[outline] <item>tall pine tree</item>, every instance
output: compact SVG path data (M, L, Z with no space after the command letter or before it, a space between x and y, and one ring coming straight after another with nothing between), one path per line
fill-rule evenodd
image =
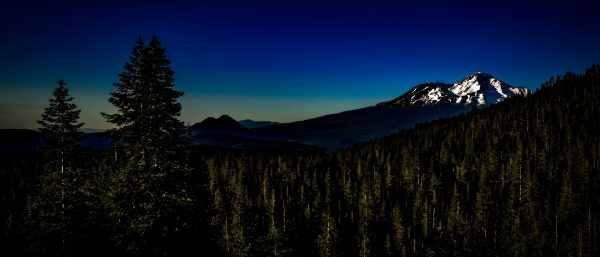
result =
M53 98L49 99L49 104L45 109L42 115L42 119L37 122L41 125L39 130L44 134L42 148L44 159L45 174L41 177L38 191L33 195L26 218L33 232L31 237L32 243L32 250L39 251L46 255L55 255L66 256L77 254L77 250L81 249L82 239L86 237L84 225L85 215L83 209L85 204L82 189L85 182L84 175L78 164L78 153L79 147L78 142L82 134L79 130L84 124L78 122L80 111L74 103L64 80L59 80L53 92Z
M118 112L114 114L102 114L108 121L117 127L109 132L124 143L126 158L119 158L125 161L116 173L109 194L109 202L110 215L116 226L116 243L122 246L130 253L149 255L161 255L174 252L176 242L182 238L182 233L189 230L185 217L190 212L192 205L188 181L190 169L186 163L186 149L188 145L185 126L179 119L181 108L178 98L184 93L174 90L174 72L166 55L166 50L155 36L147 46L140 36L132 51L130 59L126 64L118 82L114 84L116 92L111 93L110 102L116 107Z
M56 87L53 92L53 98L49 99L49 104L45 109L42 115L42 119L37 122L42 126L38 129L44 134L43 149L46 164L46 169L54 171L59 169L61 172L74 166L78 147L78 141L83 133L78 130L85 124L79 122L80 109L78 110L76 104L72 103L73 99L69 94L69 91L64 80L59 80Z

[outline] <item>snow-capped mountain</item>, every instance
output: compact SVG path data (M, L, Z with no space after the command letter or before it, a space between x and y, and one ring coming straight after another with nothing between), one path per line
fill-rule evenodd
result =
M448 84L439 82L422 84L418 85L399 97L392 100L378 104L386 106L424 106L441 104L464 105L484 105L497 103L513 95L526 96L532 92L528 89L523 87L514 87L488 74L478 72L469 76L454 84Z
M394 100L363 108L330 114L305 120L252 128L246 128L226 115L217 119L209 118L191 127L195 144L217 145L223 147L240 148L291 149L300 150L313 149L319 147L325 149L335 149L344 147L394 133L401 129L409 128L418 123L456 115L470 111L472 105L490 104L498 102L513 95L526 95L531 92L525 88L513 87L487 74L481 73L475 73L456 83L452 84L437 82L418 85ZM410 108L389 108L398 106Z

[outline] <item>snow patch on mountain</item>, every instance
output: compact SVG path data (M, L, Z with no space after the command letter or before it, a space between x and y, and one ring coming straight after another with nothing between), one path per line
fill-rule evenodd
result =
M528 89L523 87L513 87L500 80L488 74L477 72L453 84L446 84L441 82L420 84L410 90L406 93L396 99L378 104L379 105L408 106L423 106L439 104L468 105L474 104L477 105L484 105L498 103L511 96L527 96L532 92Z

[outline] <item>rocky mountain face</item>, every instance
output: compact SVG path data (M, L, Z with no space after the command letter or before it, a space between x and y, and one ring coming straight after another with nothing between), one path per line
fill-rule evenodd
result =
M442 104L455 105L487 105L500 102L509 97L514 96L526 96L532 93L529 89L522 87L514 87L488 74L477 72L453 84L448 84L440 82L419 84L404 94L390 101L383 102L377 105L384 106L398 106L402 107L415 106L425 106Z

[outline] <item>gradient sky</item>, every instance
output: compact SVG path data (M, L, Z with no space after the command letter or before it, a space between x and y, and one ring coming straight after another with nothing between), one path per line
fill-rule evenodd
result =
M236 119L270 120L284 122L299 120L371 105L394 98L419 83L432 81L455 82L477 71L487 72L513 85L524 86L534 89L550 77L568 71L581 72L593 63L600 63L600 8L592 1L521 1L515 4L504 1L455 1L412 3L371 1L359 2L262 1L254 2L197 1L202 3L167 1L163 3L148 1L36 1L21 0L0 3L0 128L34 128L58 79L66 80L76 103L82 110L82 120L87 128L106 128L111 126L100 117L100 112L115 112L107 99L139 34L147 39L156 34L167 48L167 54L175 71L176 89L184 91L182 121L195 123L209 116L228 114Z

